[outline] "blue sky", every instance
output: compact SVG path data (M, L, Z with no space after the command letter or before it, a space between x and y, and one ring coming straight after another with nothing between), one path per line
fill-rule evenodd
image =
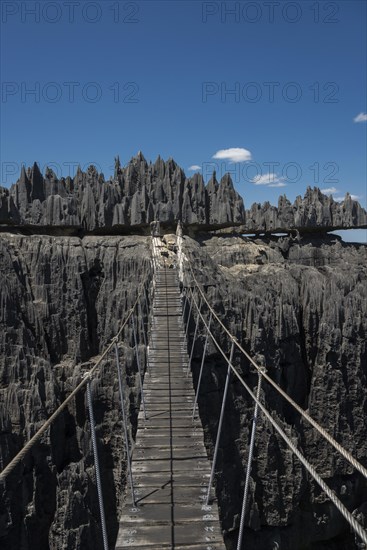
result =
M206 181L214 167L219 174L232 170L235 185L248 206L255 201L269 200L274 203L283 192L292 200L310 185L334 191L334 197L342 197L347 190L366 205L366 83L366 3L362 1L319 2L304 0L300 2L257 2L146 1L128 2L107 0L102 2L2 2L1 183L8 186L17 179L20 163L31 164L35 159L43 167L48 163L61 175L73 175L77 162L83 167L94 162L109 178L116 153L124 164L140 149L148 160L172 157L190 174L189 166L199 166ZM222 160L212 158L218 151L224 151ZM227 149L246 149L236 155Z

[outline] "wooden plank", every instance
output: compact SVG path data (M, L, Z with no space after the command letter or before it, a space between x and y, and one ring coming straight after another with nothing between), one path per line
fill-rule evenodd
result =
M206 454L202 427L199 419L192 420L192 409L195 396L191 376L187 377L188 358L184 326L182 322L182 301L180 295L176 271L160 269L156 282L149 341L149 369L144 378L144 385L147 419L139 411L137 436L132 458L132 469L136 490L137 507L131 507L131 497L127 493L126 504L122 510L116 550L128 547L141 549L210 550L225 549L219 521L218 508L213 493L210 507L205 506L211 464Z

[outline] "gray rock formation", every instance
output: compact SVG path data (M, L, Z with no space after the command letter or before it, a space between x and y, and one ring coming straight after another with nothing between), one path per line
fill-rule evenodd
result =
M0 223L5 224L50 227L74 227L89 232L135 226L146 226L158 218L162 223L174 225L179 220L185 224L203 228L238 227L237 231L245 233L270 233L296 229L300 231L324 231L337 228L367 227L367 213L349 194L342 203L335 202L333 198L322 194L318 188L308 188L304 198L298 197L293 205L283 196L279 198L278 208L267 203L255 204L245 211L243 201L234 188L230 175L226 174L218 183L215 172L206 186L200 173L188 178L171 157L165 162L159 156L154 164L147 162L141 152L122 168L119 158L115 159L114 178L107 180L92 165L83 173L79 167L74 178L57 178L53 171L47 168L43 177L36 163L27 170L23 167L18 181L8 190L0 188Z
M180 220L186 224L206 225L214 219L217 225L243 222L244 209L242 200L234 188L230 176L225 176L215 190L216 199L209 204L208 193L201 175L197 174L187 179L184 173L171 157L165 162L159 156L155 163L148 163L140 152L122 169L119 158L115 158L115 169L113 179L105 181L103 174L99 174L94 166L90 166L85 173L78 169L75 177L58 180L52 170L47 169L43 178L36 163L26 171L23 166L19 179L9 192L2 188L0 198L6 192L16 207L13 212L6 204L0 211L0 222L27 225L80 227L87 231L113 227L146 225L155 220L172 224Z
M235 225L241 223L245 220L245 213L242 199L236 194L233 193L233 184L230 176L228 173L222 178L220 183L217 182L216 177L215 171L207 186L208 202L208 225L224 224L223 223Z
M217 313L257 360L267 364L269 374L365 465L367 461L366 415L367 247L344 243L332 236L319 239L211 237L200 242L184 237L185 246L193 261L194 269ZM0 468L8 462L78 382L92 357L98 355L115 332L135 298L139 282L150 269L149 239L144 237L90 236L80 239L75 237L23 236L4 232L0 239ZM0 547L5 550L101 550L101 540L85 398L82 393L0 489ZM300 550L356 550L354 537L329 502L312 482L263 417L259 420L250 490L250 511L246 519L245 539L247 550L285 549ZM218 464L217 491L228 550L233 550L237 534L253 406L240 384L232 379ZM93 386L97 430L111 546L117 533L117 521L125 483L126 469L114 363L106 360ZM275 392L264 383L262 397L289 436L294 438L313 464L350 510L363 519L367 503L367 484L309 428ZM206 363L199 409L205 427L208 449L212 451L219 414L226 367L211 343ZM126 392L130 399L131 433L135 432L138 402L136 373L130 328L121 351L128 386ZM248 364L238 357L234 358L251 388L256 387L257 378ZM201 332L195 350L194 381L198 373L204 336ZM229 344L213 323L215 335L228 352Z
M243 232L252 232L259 233L266 232L271 233L287 231L291 229L296 229L303 232L312 231L316 228L326 230L336 228L367 227L367 214L357 201L353 200L348 192L343 202L335 202L332 196L323 195L317 187L308 187L305 194L304 198L298 196L292 205L285 195L279 197L278 207L272 206L268 201L262 205L258 203L253 204L250 209L246 211L246 219Z
M27 237L11 234L1 234L0 242L0 470L12 458L80 381L82 373L89 368L89 360L100 353L115 334L122 320L135 300L139 283L150 273L150 255L148 240L143 237L87 237L82 240L76 238L37 236ZM0 487L0 549L5 550L34 550L101 549L99 518L90 439L90 429L86 411L85 396L82 392L53 425L49 432L7 479L6 485ZM109 535L112 541L117 534L117 518L125 482L125 452L119 412L118 388L114 362L110 359L103 364L93 385L95 412ZM127 382L126 397L130 404L131 433L135 431L138 408L136 370L130 326L125 332L124 344L120 346L124 375ZM140 344L139 349L144 361L144 349Z
M36 164L23 172L11 190L0 188L0 367L0 469L10 460L77 384L92 359L104 349L134 301L140 281L150 276L150 238L135 236L67 236L67 228L82 228L84 232L148 225L154 220L173 225L177 219L193 229L239 226L237 230L255 233L325 231L336 228L367 226L366 213L348 194L341 204L311 188L292 204L283 196L277 205L253 205L247 212L228 175L218 182L215 173L206 187L200 174L188 178L172 159L148 163L140 153L124 168L116 158L114 178L107 181L93 166L83 173L79 168L74 178L59 179L49 168L43 177ZM302 406L362 462L367 465L366 408L367 246L343 243L335 236L300 236L283 238L203 237L199 241L184 237L195 271L216 311L253 356L268 366L269 374ZM0 548L6 550L101 550L101 539L85 397L81 393L0 489ZM296 550L357 549L354 537L326 498L309 478L265 420L260 418L250 490L250 509L246 522L246 550L289 549ZM218 465L217 491L228 550L232 550L237 533L253 406L239 383L232 380ZM93 384L98 439L110 540L113 545L125 484L126 469L114 363L107 359ZM272 389L264 385L262 397L287 433L296 440L309 459L350 510L363 519L367 515L367 484L316 435ZM208 450L213 449L226 368L212 343L206 363L199 410L205 426ZM131 328L127 328L120 348L130 404L130 432L134 435L139 404ZM243 358L235 358L246 380L253 389L258 379ZM19 225L35 232L64 228L64 236L20 235ZM204 341L201 333L195 349L194 382L197 378ZM228 342L214 326L218 341L229 351ZM168 238L170 259L175 255L174 239ZM145 349L141 343L139 349L144 359Z
M367 464L367 443L365 422L367 370L367 246L342 243L337 236L322 239L290 238L249 240L245 238L206 238L199 244L186 237L185 242L196 275L203 285L208 297L225 324L259 363L267 365L269 375L301 406L305 409L363 464ZM250 490L250 510L247 516L244 538L246 550L275 548L302 550L327 549L350 550L359 548L348 526L316 484L310 481L301 466L266 420L261 417L258 426ZM253 408L251 400L237 380L232 378L218 464L217 489L223 524L227 534L227 549L234 549L237 536ZM296 441L308 459L350 510L362 517L367 505L367 482L310 428L288 404L264 382L262 398L287 434ZM208 448L212 453L225 378L226 366L215 347L211 344L205 367L200 400L200 412L207 429ZM255 390L257 377L249 363L237 356L235 360L249 386ZM196 364L194 376L197 380L201 360L203 336L195 348ZM229 344L213 322L213 332L229 354Z
M0 186L0 224L19 224L21 221L18 210L15 206L13 199L10 195L8 190Z

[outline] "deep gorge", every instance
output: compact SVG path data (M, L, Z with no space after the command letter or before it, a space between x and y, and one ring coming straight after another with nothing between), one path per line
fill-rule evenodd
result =
M184 239L185 247L194 264L196 275L224 323L258 360L265 362L273 379L362 462L366 465L366 335L367 327L366 246L343 243L337 236L315 238L284 238L201 237ZM71 390L91 360L107 346L134 301L140 281L151 278L150 238L141 236L92 236L81 239L74 237L27 236L5 233L0 236L1 280L1 418L0 453L4 466ZM84 393L72 404L2 488L0 535L2 548L27 550L102 548ZM260 416L250 492L250 513L246 521L246 548L357 549L352 533L317 487L310 483L301 466L266 422ZM244 471L253 406L238 382L232 379L218 465L217 492L227 548L234 548L239 518ZM126 468L113 359L105 361L93 385L97 428L110 540L116 537L118 514L124 494ZM367 485L339 456L328 448L270 388L263 386L262 397L290 436L297 438L305 454L351 510L364 513L367 500ZM212 344L209 348L199 405L209 453L213 448L226 368ZM138 407L136 369L130 328L120 348L127 379L132 436L135 430ZM250 387L255 387L258 379L245 361L235 358ZM194 380L200 363L203 339L201 334L195 348ZM215 328L218 341L229 351L221 333ZM139 349L144 358L145 351L141 334Z

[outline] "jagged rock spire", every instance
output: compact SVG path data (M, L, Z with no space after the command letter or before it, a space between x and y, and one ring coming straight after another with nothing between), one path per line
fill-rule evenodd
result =
M35 162L32 167L30 180L31 182L31 200L33 201L38 199L41 202L43 202L45 198L44 191L44 182L42 174L37 163Z
M115 156L114 176L114 179L118 179L119 174L120 176L121 171L121 167L120 158L118 154L116 158Z
M29 179L27 175L26 170L24 165L22 165L21 169L21 173L18 182L20 184L30 184Z
M217 192L218 186L219 185L216 176L216 171L214 170L211 178L208 183L206 187L207 191L209 194L210 195Z
M267 202L262 205L255 204L245 212L243 201L235 188L230 174L224 174L219 183L215 171L206 187L201 174L197 173L188 179L172 157L165 161L159 155L154 164L147 162L140 150L125 167L121 166L119 155L115 159L115 179L118 175L119 186L114 180L105 181L104 176L92 165L84 173L79 166L73 179L59 179L49 168L43 177L37 164L27 171L22 167L19 180L10 190L9 200L3 201L3 219L6 203L15 205L9 216L15 218L14 209L22 223L32 225L75 225L84 227L92 232L95 228L147 224L154 220L173 223L180 219L186 225L193 224L217 227L241 226L243 232L272 232L297 229L311 230L350 227L362 227L367 225L367 212L348 194L342 203L335 202L332 198L322 194L318 188L307 188L304 198L298 196L292 205L285 196L279 197L278 208Z

